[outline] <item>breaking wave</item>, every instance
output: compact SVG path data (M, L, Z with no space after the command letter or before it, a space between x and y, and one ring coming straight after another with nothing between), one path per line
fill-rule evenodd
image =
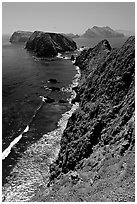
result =
M28 132L29 128L29 126L26 126L25 130L17 137L12 141L8 147L8 148L5 149L2 153L2 160L4 160L10 153L13 146L17 143L18 143L18 142L22 137L23 133L24 133Z
M59 58L68 60L69 59L70 61L70 57L62 55L61 53L58 53L57 57Z

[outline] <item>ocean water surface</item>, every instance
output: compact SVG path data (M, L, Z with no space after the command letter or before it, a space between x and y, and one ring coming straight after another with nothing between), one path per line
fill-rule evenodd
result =
M44 149L42 153L43 155L46 150L46 158L51 161L53 157L53 153L50 147L54 142L59 147L59 139L63 130L62 127L64 128L67 123L67 120L77 106L77 104L72 106L69 102L70 98L74 97L74 92L72 92L72 81L74 87L77 82L77 71L72 63L70 59L71 53L65 53L63 57L59 57L47 59L39 59L34 56L34 53L29 52L24 48L24 44L12 44L3 38L2 51L2 149L3 153L2 155L3 159L2 166L3 190L4 200L8 201L12 201L10 196L6 199L7 192L10 191L13 196L11 186L18 187L17 183L20 177L14 175L19 173L24 167L26 172L27 170L24 165L29 163L30 151L32 154L31 159L35 160L35 150L44 143ZM46 96L55 100L51 103L46 102ZM51 83L47 80L51 79L55 79L60 83ZM50 143L45 145L45 140L47 143L50 139ZM54 155L58 154L55 150ZM30 165L30 169L34 166L33 165ZM15 194L17 199L17 191ZM21 200L24 201L24 196ZM25 171L23 175L27 174ZM55 88L59 88L56 91ZM48 149L48 148L50 149L50 154ZM76 52L73 53L75 56ZM28 198L28 193L26 197ZM21 199L20 193L19 196Z

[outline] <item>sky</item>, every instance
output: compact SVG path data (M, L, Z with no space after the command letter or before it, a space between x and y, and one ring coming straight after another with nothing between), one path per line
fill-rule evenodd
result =
M73 2L37 2L39 3L33 2L2 2L2 34L11 34L15 31L20 30L29 31L42 30L40 31L67 33L81 34L85 32L88 28L92 28L94 26L108 26L115 30L124 30L135 31L135 3L133 2Z

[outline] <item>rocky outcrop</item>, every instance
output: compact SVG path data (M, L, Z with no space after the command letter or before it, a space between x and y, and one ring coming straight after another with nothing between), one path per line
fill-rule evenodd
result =
M61 141L61 146L58 158L51 166L50 170L51 172L51 181L60 176L74 170L83 168L85 161L89 163L88 170L90 167L90 174L101 167L101 165L105 165L108 161L113 162L117 160L122 162L122 158L130 152L134 154L135 132L135 90L135 38L131 36L120 49L113 49L107 40L103 40L95 47L81 52L80 56L77 57L75 64L80 67L82 76L79 85L76 90L77 94L76 101L79 102L79 107L72 115L68 122L67 127L64 132ZM100 174L104 176L105 172Z
M108 26L104 27L99 27L96 26L92 27L93 28L87 30L82 36L82 37L89 38L97 38L95 37L103 38L107 38L120 37L124 37L124 34L122 33L118 33L120 32L115 31L109 27Z
M17 31L13 33L10 39L10 42L13 43L22 43L26 42L29 38L31 36L32 32L24 31Z
M78 48L77 47L75 42L69 38L60 34L54 33L47 33L39 31L35 31L31 36L29 39L26 44L26 49L33 51L38 55L36 56L43 57L49 57L56 56L59 52L72 51L73 51Z

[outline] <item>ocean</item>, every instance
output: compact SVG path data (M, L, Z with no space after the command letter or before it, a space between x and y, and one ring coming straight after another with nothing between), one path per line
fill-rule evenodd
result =
M3 196L3 200L8 201L27 201L33 194L36 189L35 182L37 186L41 180L45 183L49 173L49 165L58 154L61 135L67 123L67 120L78 106L78 104L71 105L70 101L76 95L72 89L73 86L77 85L77 81L80 74L78 68L75 67L70 59L71 54L78 55L77 51L73 52L67 52L62 55L60 54L54 58L36 58L32 52L28 52L24 47L24 44L13 44L9 43L7 38L3 38L2 49L2 152L2 159L3 157L2 166ZM53 83L50 79L56 79L58 83ZM27 184L27 190L22 190L25 189ZM44 176L44 171L47 176ZM46 99L52 99L52 101ZM33 182L32 190L31 188Z

